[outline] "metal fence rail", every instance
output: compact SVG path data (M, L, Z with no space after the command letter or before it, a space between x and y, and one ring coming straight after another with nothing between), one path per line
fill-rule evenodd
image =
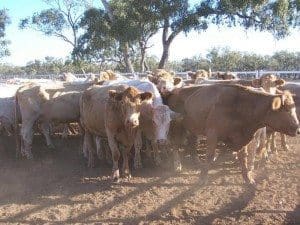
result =
M249 79L258 78L264 74L271 73L276 75L284 79L289 80L300 80L300 71L236 71L233 73L236 73L239 78L244 79ZM29 75L25 74L19 75L8 75L0 74L0 80L3 81L16 78L33 79L48 79L55 80L59 79L60 75L61 74L43 74ZM133 74L131 73L120 73L120 75L130 78L142 78L147 76L147 73L140 73L138 72ZM182 77L184 80L189 79L187 72L177 72L176 75ZM73 74L78 78L86 78L90 75L88 74Z

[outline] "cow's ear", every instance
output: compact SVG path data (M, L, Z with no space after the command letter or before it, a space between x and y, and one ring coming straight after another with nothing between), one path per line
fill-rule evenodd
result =
M116 90L109 90L109 97L112 99L119 101L122 99L122 93L117 93Z
M147 77L149 81L155 84L158 84L158 79L152 75L148 75Z
M139 96L142 102L143 101L152 99L153 95L151 92L142 92L144 93L140 93Z
M262 87L261 86L261 79L255 79L253 80L252 81L252 86L256 88Z
M275 111L280 109L282 105L282 99L279 97L274 97L272 103L272 110L274 110Z
M182 78L178 77L175 77L174 80L174 86L178 86L181 82L182 84Z
M281 79L277 79L275 82L276 86L284 86L285 84L285 80Z
M109 90L108 92L109 94L110 99L111 98L115 98L117 94L116 90Z

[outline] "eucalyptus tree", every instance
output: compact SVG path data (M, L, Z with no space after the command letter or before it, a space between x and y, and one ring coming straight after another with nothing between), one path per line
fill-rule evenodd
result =
M148 8L153 11L155 15L161 15L160 19L163 29L162 35L163 53L159 64L159 68L163 68L168 60L171 44L177 35L182 32L187 33L192 30L203 31L207 29L212 24L216 24L220 26L226 26L230 27L235 26L241 26L247 29L252 28L261 31L269 31L277 38L282 38L289 34L290 28L299 28L300 22L300 0L245 0L241 1L233 0L200 0L193 5L192 6L188 0L153 0L148 2L153 6Z
M2 9L1 11L0 9L0 58L1 58L10 54L10 53L7 47L9 43L9 41L5 39L5 37L6 33L5 33L7 25L10 23L10 19L8 15L8 13L6 9Z
M59 38L67 43L72 46L73 52L72 53L75 60L78 60L83 57L79 54L79 51L75 51L73 50L78 49L78 40L80 33L80 28L79 24L85 10L90 7L88 1L82 0L43 0L50 8L43 10L39 12L35 12L33 15L28 17L21 20L19 25L20 29L24 29L29 28L37 31L42 33L47 36L53 36Z

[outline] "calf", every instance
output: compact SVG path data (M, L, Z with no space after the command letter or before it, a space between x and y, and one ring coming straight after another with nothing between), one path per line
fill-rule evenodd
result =
M152 93L148 92L139 93L137 89L133 87L129 87L125 85L120 85L118 86L106 86L102 87L98 86L94 86L85 91L81 98L80 109L80 120L85 132L84 145L88 152L93 155L94 154L93 141L93 136L98 136L102 138L108 138L108 142L112 153L113 169L112 177L114 181L119 181L119 172L118 163L120 156L120 147L123 158L123 175L130 178L130 174L128 162L128 154L134 143L140 123L139 117L141 105L144 101L148 101L152 99Z

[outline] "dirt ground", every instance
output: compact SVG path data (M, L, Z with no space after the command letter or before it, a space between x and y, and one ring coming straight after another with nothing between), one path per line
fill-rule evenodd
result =
M147 167L133 172L133 178L129 181L123 180L118 184L113 184L109 178L111 170L108 166L104 165L91 169L87 168L79 152L80 141L78 137L72 137L67 140L55 139L57 150L53 153L45 147L44 140L40 137L35 137L34 151L35 159L31 161L25 160L15 160L12 153L14 148L13 138L1 137L0 142L0 224L146 224L269 224L300 224L299 186L300 166L300 139L288 139L292 150L288 152L279 151L279 155L272 155L266 169L256 171L262 177L269 177L259 183L257 191L251 190L244 185L239 167L232 154L228 151L223 150L210 172L209 184L202 186L199 180L199 169L192 164L188 159L184 159L184 169L182 173L177 174L167 169Z

